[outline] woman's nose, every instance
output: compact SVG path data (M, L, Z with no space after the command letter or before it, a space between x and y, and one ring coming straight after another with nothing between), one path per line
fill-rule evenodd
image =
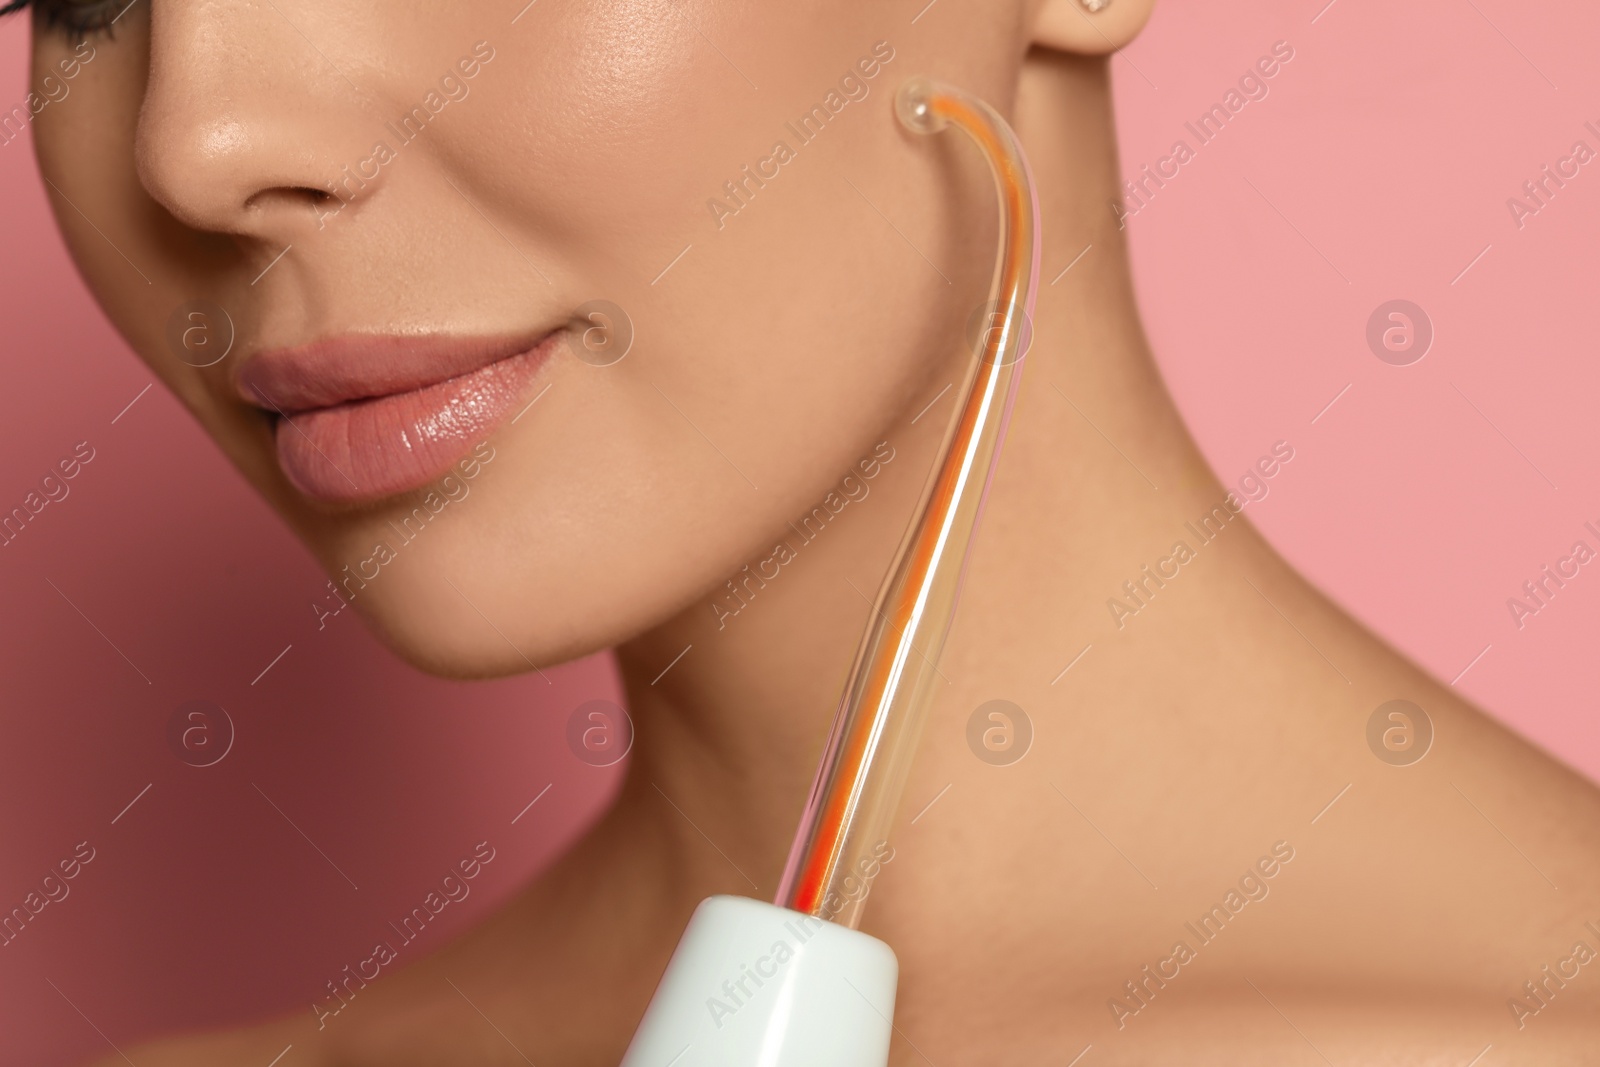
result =
M320 214L376 192L381 180L338 184L342 171L366 155L359 146L372 141L380 124L347 71L337 65L335 41L319 46L314 35L331 36L310 7L287 0L268 0L264 3L167 2L151 12L149 75L134 148L139 178L148 192L180 221L196 229L287 242L307 228L317 228Z

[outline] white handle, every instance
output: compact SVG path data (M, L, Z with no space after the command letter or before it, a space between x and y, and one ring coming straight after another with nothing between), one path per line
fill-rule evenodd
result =
M620 1067L886 1067L898 973L898 962L890 946L871 936L788 909L742 897L718 896L705 899L694 912Z

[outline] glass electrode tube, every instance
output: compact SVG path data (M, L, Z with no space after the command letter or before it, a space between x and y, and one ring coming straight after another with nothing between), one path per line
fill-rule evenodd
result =
M999 456L1029 343L1040 252L1037 202L1025 156L1010 125L988 105L958 89L916 77L901 86L894 104L899 121L915 132L933 134L953 125L975 141L992 168L1000 202L1000 240L985 324L936 467L882 588L843 692L835 723L791 850L775 904L853 928L858 925L868 892L890 849L888 837L935 687L942 681L936 668L956 607L967 556Z

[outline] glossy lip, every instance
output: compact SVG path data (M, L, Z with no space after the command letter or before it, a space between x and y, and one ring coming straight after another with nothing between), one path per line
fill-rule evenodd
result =
M241 366L234 383L239 394L250 403L276 415L275 437L278 463L292 484L309 498L338 503L369 501L422 488L438 479L503 422L529 382L546 362L560 331L555 329L532 340L524 337L353 335L320 339L306 345L260 352Z

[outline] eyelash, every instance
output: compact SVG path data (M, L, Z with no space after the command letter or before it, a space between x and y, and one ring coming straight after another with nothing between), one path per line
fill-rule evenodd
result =
M74 40L82 40L92 36L109 35L114 22L131 4L130 0L90 0L86 3L75 0L11 0L0 7L0 17L31 8L36 19L45 27L57 31Z

